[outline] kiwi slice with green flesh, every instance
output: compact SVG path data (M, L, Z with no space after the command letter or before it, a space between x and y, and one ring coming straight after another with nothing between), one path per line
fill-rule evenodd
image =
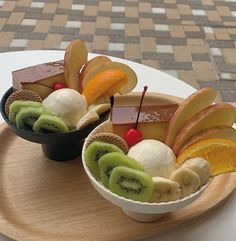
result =
M45 113L47 114L51 114L43 107L37 107L39 108L31 107L21 107L17 114L15 120L16 118L16 124L18 128L29 130L32 130L32 128L34 124L35 121L39 118L41 114Z
M104 154L113 152L124 153L120 148L113 144L108 143L99 141L95 141L89 145L85 152L84 158L85 156L85 162L89 169L96 179L100 180L100 173L98 163L98 161Z
M108 153L104 155L98 160L98 164L100 172L100 177L103 184L107 187L109 186L109 179L112 171L115 167L120 166L124 166L128 167L142 171L144 171L144 167L134 159L122 153L114 152L112 153Z
M64 133L69 131L68 127L62 119L58 117L49 115L47 114L42 114L38 119L38 120L34 122L33 129L34 132L39 133Z
M123 166L118 166L120 167L116 167L112 170L111 175L109 181L109 188L112 192L117 194L118 195L126 198L129 199L142 202L146 202L150 200L152 196L154 188L154 184L153 183L152 178L148 173Z
M35 107L35 108L39 107L43 107L43 105L39 102L29 101L25 101L18 100L14 101L14 102L10 104L9 109L9 118L10 122L14 124L15 126L16 124L16 116L18 112L19 112L22 107Z

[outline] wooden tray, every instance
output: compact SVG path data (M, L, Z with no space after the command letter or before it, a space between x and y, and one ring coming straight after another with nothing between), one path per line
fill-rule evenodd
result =
M133 239L149 235L172 228L189 221L207 212L216 207L221 203L232 193L236 186L236 173L221 175L214 179L210 185L199 199L189 206L176 212L165 215L162 219L152 223L140 223L130 219L117 207L108 202L99 195L91 185L84 171L80 160L78 159L68 162L59 163L49 160L43 156L40 145L23 140L10 131L7 126L4 124L0 126L0 232L14 239L28 241L44 240L63 241L74 241L78 240L83 241L120 241Z

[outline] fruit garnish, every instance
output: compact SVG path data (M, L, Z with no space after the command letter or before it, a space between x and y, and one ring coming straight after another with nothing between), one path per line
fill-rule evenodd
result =
M202 110L208 106L212 104L212 103L216 97L217 93L213 88L208 87L199 90L195 92L184 100L183 101L178 108L171 119L166 135L165 139L165 143L171 147L174 144L175 138L179 131L184 127L185 123L189 120L198 112Z
M77 131L78 130L80 130L89 125L97 121L98 119L99 121L99 116L96 112L92 111L87 112L77 123L76 126Z
M144 90L143 90L141 98L138 112L137 117L135 124L135 127L128 130L124 135L124 139L128 145L130 147L134 145L143 139L143 134L137 129L138 123L139 118L142 105L145 94L148 88L147 86L144 86Z
M44 107L33 107L27 106L29 107L21 107L19 111L16 116L16 125L17 127L22 129L31 130L35 122L42 114L48 114L50 115L49 111Z
M9 109L9 115L8 117L11 123L14 123L12 124L16 125L16 117L18 113L22 107L32 107L36 108L39 107L43 107L42 103L38 102L30 101L28 101L17 100L15 101L14 102L10 104Z
M68 127L62 119L56 116L46 115L48 114L43 114L36 120L38 121L34 122L33 128L34 132L39 133L65 133L69 131Z
M66 88L66 85L63 83L55 83L52 87L54 91L59 89Z
M221 125L219 126L214 126L203 130L199 132L187 140L181 147L177 153L177 155L178 155L184 151L184 150L198 142L208 139L215 138L221 138L230 140L236 142L236 129L232 128L234 127Z
M82 94L84 95L87 101L88 105L89 105L96 101L98 98L106 96L111 96L118 92L122 86L124 86L127 82L127 76L125 72L117 69L110 69L99 73L90 80L89 81L86 85L84 89Z
M93 143L89 145L84 154L85 162L91 172L95 178L99 180L100 178L100 173L98 165L98 161L103 155L107 153L116 152L123 153L123 152L120 148L115 145L112 144L99 141L94 141Z
M208 161L210 163L211 167L211 176L215 176L219 174L224 173L236 171L236 142L220 138L212 138L197 143L191 146L178 156L177 161L178 165L182 163L188 159L196 157L201 157Z
M91 59L86 63L84 65L81 70L79 74L78 89L78 90L81 94L83 91L83 87L82 83L85 77L90 70L99 65L106 62L111 62L111 61L108 57L100 55Z
M74 89L78 91L78 83L79 73L82 67L87 61L88 54L87 49L84 42L81 40L77 39L77 40L70 42L66 49L64 59L64 70L65 82L67 87L70 88Z
M153 194L151 200L151 202L158 202L156 203L165 202L174 201L179 199L181 195L181 191L180 186L178 183L167 178L159 177L154 177L152 178L154 185L154 189Z
M211 175L210 170L210 165L208 161L200 157L196 157L196 158L189 159L182 164L181 167L185 167L193 171L199 176L200 180L200 184L201 186L205 184L209 179Z
M142 171L144 171L144 167L138 162L134 159L122 153L114 152L110 153L108 153L102 156L98 161L98 165L99 167L101 180L104 185L104 186L108 187L109 185L109 179L112 171L115 167L120 166L125 166L134 169Z
M222 102L222 103L213 104L207 107L201 111L195 114L190 120L185 123L184 127L180 130L175 139L175 141L172 147L174 153L177 153L178 151L185 142L194 135L205 129L210 127L219 125L232 126L236 119L236 108L233 106L227 103Z
M106 61L106 62L100 64L92 68L82 77L81 76L80 82L82 86L82 89L84 89L88 82L98 74L101 72L112 69L116 69L122 71L124 71L127 75L127 79L128 79L127 83L123 86L121 88L119 91L121 94L126 94L132 91L135 87L137 83L137 76L133 69L131 68L127 65L123 63L110 61Z
M188 196L193 193L197 191L200 186L200 179L198 175L193 171L187 168L183 167L184 168L179 168L172 172L170 176L170 180L177 182L180 186L181 192L181 198Z
M133 169L128 167L122 166L118 166L113 169L109 180L109 187L112 192L124 197L130 199L143 202L149 201L152 195L154 186L151 176L145 172Z

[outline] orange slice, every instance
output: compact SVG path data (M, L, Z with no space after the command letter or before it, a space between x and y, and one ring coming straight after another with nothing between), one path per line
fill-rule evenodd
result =
M86 85L84 89L82 94L84 95L87 101L88 105L92 104L94 101L100 97L105 96L111 96L118 92L122 86L124 86L128 81L127 74L123 71L116 69L110 69L99 73L92 78Z
M236 171L236 142L220 138L211 138L213 139L209 139L201 141L191 146L178 156L177 161L178 165L184 162L185 160L196 157L201 157L205 159L210 163L211 167L211 172L213 176L223 173L229 172Z

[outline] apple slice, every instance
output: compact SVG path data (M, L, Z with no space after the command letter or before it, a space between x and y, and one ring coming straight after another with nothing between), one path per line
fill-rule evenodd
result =
M106 70L113 69L117 69L123 71L127 74L128 79L128 83L125 85L120 89L120 93L125 94L130 92L133 90L137 83L137 76L135 72L127 65L119 62L107 62L100 64L91 69L86 73L81 81L83 89L89 81L94 78L97 74Z
M212 104L212 103L216 97L217 93L213 88L208 87L199 90L194 93L184 100L179 107L173 116L170 122L166 135L165 140L165 144L169 145L170 147L173 145L175 138L178 133L188 120L189 120L198 112L202 110L208 106Z
M107 62L111 62L111 61L108 57L100 55L98 56L97 56L91 59L86 63L85 64L81 70L79 74L79 78L78 87L79 92L82 93L83 89L82 85L82 81L84 78L84 77L87 73L87 72L96 66L103 63Z
M233 127L225 126L215 126L203 130L191 137L182 145L177 154L178 155L181 153L190 146L195 144L196 143L207 139L214 138L222 138L236 142L236 131Z
M172 148L175 154L176 153L177 153L180 147L191 137L197 133L207 128L220 125L231 126L235 122L236 118L236 108L233 106L227 103L218 103L207 107L194 115L191 119L186 122L184 126L176 136L174 144Z
M64 73L66 86L73 89L78 90L78 76L80 71L82 67L87 61L88 54L87 49L83 41L79 40L72 41L67 47L65 52L64 61Z

